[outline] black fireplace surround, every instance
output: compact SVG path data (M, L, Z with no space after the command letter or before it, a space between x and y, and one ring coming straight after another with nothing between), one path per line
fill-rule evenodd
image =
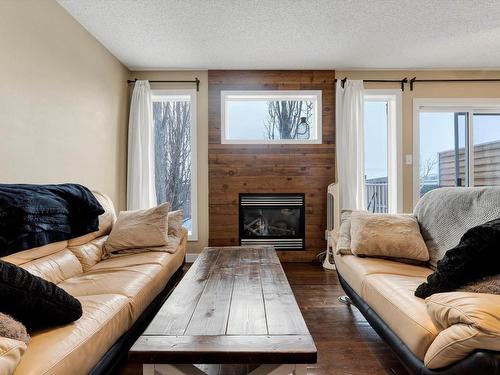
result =
M305 195L302 193L239 193L239 239L240 245L270 245L274 246L276 250L305 250Z

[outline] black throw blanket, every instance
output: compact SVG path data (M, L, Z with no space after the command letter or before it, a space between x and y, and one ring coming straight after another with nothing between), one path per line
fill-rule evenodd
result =
M437 264L437 268L435 272L428 276L427 281L419 286L415 292L415 296L425 298L435 293L449 292L457 289L470 282L486 276L495 275L500 273L500 218L469 229L462 237L459 244L454 248L447 251L442 259Z
M88 188L77 184L45 185L13 184L0 184L0 256L5 256L23 250L41 246L54 242L70 239L98 230L98 217L105 211Z

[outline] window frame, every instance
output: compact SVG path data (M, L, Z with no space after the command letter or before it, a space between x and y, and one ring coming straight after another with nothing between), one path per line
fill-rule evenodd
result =
M322 118L322 90L222 90L220 94L221 108L221 144L322 144L322 129L323 125ZM316 102L315 115L316 123L314 127L315 139L304 140L296 139L247 139L229 139L228 134L229 128L226 122L227 118L227 108L226 104L231 96L242 96L232 100L245 101L251 101L255 99L251 96L259 96L258 100L281 100L300 99L300 95L307 96L314 96Z
M413 103L413 173L412 179L413 205L414 208L420 198L420 112L460 112L467 113L467 132L466 136L467 142L466 148L468 152L466 165L468 168L465 172L468 182L468 187L474 187L474 120L473 118L475 113L483 113L500 112L500 99L494 98L414 98Z
M403 172L402 133L402 92L398 89L364 89L364 103L367 101L375 102L386 101L388 106L387 127L387 144L388 148L387 152L388 188L388 213L403 213Z
M162 100L154 100L162 97L166 98L170 97L175 98L177 95L179 98L187 96L190 97L191 104L190 115L191 147L191 211L192 229L191 234L188 234L188 242L198 241L198 210L198 171L197 138L197 93L195 89L151 89L151 101L153 102Z

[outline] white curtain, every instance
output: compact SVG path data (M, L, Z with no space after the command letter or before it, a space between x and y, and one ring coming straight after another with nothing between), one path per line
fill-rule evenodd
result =
M127 209L132 210L148 208L157 205L155 187L154 140L154 129L151 93L149 81L145 80L137 80L135 84L132 97L129 121L128 144L127 192Z
M340 202L340 209L365 210L364 164L364 133L363 129L364 95L363 81L359 80L347 80L343 89L340 80L338 80L336 90L336 146L337 166Z

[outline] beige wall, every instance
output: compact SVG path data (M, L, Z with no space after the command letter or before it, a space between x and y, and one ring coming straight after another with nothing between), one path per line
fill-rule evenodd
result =
M208 71L203 71L135 71L130 73L130 79L167 80L194 80L197 76L200 80L200 90L197 96L197 165L198 172L197 174L198 196L198 241L190 241L188 245L188 252L193 253L198 253L206 246L208 246ZM165 89L194 88L195 86L191 84L173 84L151 83L152 89Z
M108 193L119 209L125 208L126 172L126 135L128 111L128 90L126 82L129 71L61 7L54 0L1 0L0 5L0 183L51 183L74 182Z
M199 240L190 243L189 252L199 252L208 242L208 102L207 71L156 71L130 72L62 8L54 0L2 0L0 7L0 183L50 183L75 182L109 193L118 209L125 209L127 126L129 94L126 78L190 80L197 76L201 81L197 110L198 204ZM413 98L483 98L500 97L500 84L484 83L417 83L414 91L409 91L409 84L403 94L403 154L412 154L412 120ZM399 79L403 77L434 78L500 78L500 72L476 71L337 71L336 76L357 79ZM403 165L404 211L412 211L412 166ZM365 88L398 88L397 84L366 83ZM152 84L153 88L175 88L187 86Z
M403 116L403 154L413 154L413 98L500 98L500 83L478 83L460 82L458 83L416 83L413 91L409 91L409 84L407 84L402 96ZM500 78L500 71L387 71L382 70L378 71L336 71L336 77L341 79L345 77L356 79L400 79L405 77L423 79L449 79L472 78ZM403 191L404 211L410 213L413 209L413 166L403 164ZM366 89L399 88L398 84L388 83L365 83Z

